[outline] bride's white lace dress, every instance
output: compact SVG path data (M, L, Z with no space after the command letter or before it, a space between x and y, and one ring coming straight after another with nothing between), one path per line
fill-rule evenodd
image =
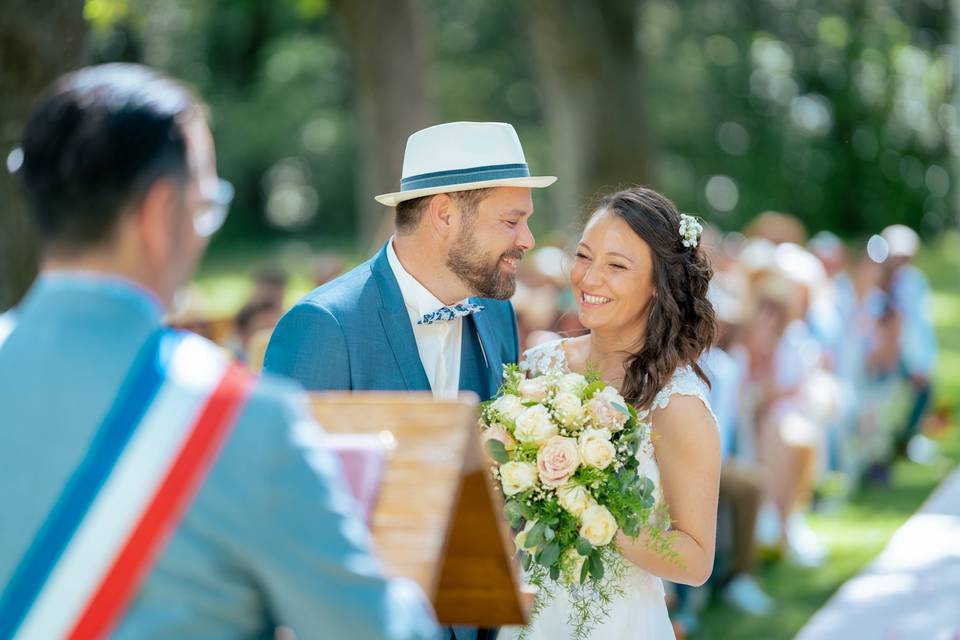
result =
M673 640L675 636L668 616L663 585L659 578L631 565L623 585L624 596L612 603L608 617L593 629L589 637L593 640ZM570 630L567 622L571 606L565 590L558 587L553 590L554 597L533 621L526 635L531 640L562 640L570 636ZM711 413L706 386L689 366L677 369L665 387L656 395L651 410L666 407L675 395L694 396L701 399ZM525 352L521 361L521 369L535 376L556 369L569 370L562 339L540 345ZM655 458L654 447L648 432L637 454L640 473L653 480L655 497L658 502L663 500L658 467ZM505 627L498 633L498 640L512 640L519 637L521 629L517 627ZM645 419L649 412L641 412L638 417Z

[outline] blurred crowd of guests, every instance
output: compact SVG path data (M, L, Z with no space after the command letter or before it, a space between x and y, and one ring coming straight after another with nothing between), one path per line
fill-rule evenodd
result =
M821 232L808 239L802 224L790 216L770 212L757 217L741 234L713 235L708 241L716 271L711 291L720 327L720 340L707 358L713 381L712 402L720 424L724 461L721 483L721 545L714 585L732 605L752 614L765 614L773 604L752 577L758 546L783 553L791 562L814 567L826 560L826 549L805 521L817 492L839 501L865 482L886 486L894 457L908 453L917 460L929 460L933 445L919 431L930 404L937 345L930 312L930 291L926 278L912 262L921 242L914 231L902 225L889 226L853 252L831 232Z
M754 577L754 563L761 555L813 567L827 560L826 548L807 524L807 514L818 505L841 501L864 483L885 485L893 459L903 454L923 462L935 450L920 428L930 406L937 344L930 314L930 290L924 274L912 263L921 243L915 231L901 225L890 226L854 250L829 231L809 236L801 221L785 213L765 212L739 232L724 234L708 225L702 239L716 273L710 291L720 330L718 343L703 359L712 381L711 404L720 425L723 458L716 570L710 583L701 589L675 588L673 614L681 635L696 630L697 614L711 591L746 614L763 615L775 604ZM555 245L534 249L521 263L514 300L522 349L582 331L568 283L569 253ZM285 309L287 275L278 269L266 268L254 272L249 300L232 319L206 324L186 319L182 323L221 342L254 368L259 368L270 334ZM312 282L318 286L344 272L346 264L333 254L321 254L314 263Z

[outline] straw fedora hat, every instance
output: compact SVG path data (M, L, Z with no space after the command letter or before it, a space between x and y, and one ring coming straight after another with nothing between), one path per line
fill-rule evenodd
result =
M455 122L437 125L416 132L408 138L404 156L400 191L375 196L375 200L390 207L404 201L429 195L494 187L519 187L544 188L556 182L556 176L531 176L518 136L511 124L490 122Z

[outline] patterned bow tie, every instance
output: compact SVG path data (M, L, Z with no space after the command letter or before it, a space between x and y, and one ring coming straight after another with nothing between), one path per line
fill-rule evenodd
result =
M449 321L458 318L465 317L484 310L482 305L470 303L462 303L449 306L445 306L424 315L417 323L419 325L430 325L439 322Z

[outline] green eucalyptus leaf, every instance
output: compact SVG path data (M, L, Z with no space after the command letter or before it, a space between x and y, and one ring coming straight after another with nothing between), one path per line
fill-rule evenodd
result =
M647 496L652 494L654 490L654 485L651 479L647 477L642 477L639 482L640 486L640 490L643 495Z
M530 530L527 535L523 547L529 549L537 548L544 540L544 533L546 528L546 524L542 522L537 522Z
M593 551L593 545L585 538L581 536L577 539L576 544L576 548L578 553L583 556L588 557Z
M551 567L558 562L560 554L560 546L555 541L546 545L538 552L536 560L541 565L545 567Z
M503 443L495 439L491 438L485 441L485 447L488 454L492 459L501 464L505 463L509 461L509 456Z
M589 570L592 577L597 580L601 580L604 575L604 566L599 552L594 552L589 558L587 562L590 568Z

